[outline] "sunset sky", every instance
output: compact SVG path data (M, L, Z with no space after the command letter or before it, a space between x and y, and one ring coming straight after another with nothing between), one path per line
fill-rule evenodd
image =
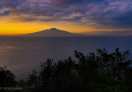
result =
M69 31L70 32L78 32L76 33L84 32L88 32L90 33L100 31L129 31L127 30L131 31L132 23L132 0L0 0L0 35L10 35L25 34L43 30L46 29L55 27L58 28Z

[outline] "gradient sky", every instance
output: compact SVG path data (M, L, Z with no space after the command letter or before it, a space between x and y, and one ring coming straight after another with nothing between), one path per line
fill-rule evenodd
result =
M39 31L46 29L55 27L58 28L72 32L79 32L77 33L84 32L88 32L90 33L100 31L131 31L132 23L132 0L0 0L0 35L9 35L24 34Z

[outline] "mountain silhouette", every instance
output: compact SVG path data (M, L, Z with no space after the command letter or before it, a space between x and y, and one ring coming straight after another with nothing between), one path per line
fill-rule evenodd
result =
M28 35L28 36L39 37L67 37L76 36L76 34L68 32L55 28L51 28L51 29L44 30L37 32L29 34Z

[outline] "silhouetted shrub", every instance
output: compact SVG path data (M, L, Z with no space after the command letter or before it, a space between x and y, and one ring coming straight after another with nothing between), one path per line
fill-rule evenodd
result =
M86 55L78 51L74 51L74 58L70 57L64 60L55 61L51 59L49 59L45 62L41 64L40 70L38 72L34 71L30 74L28 80L22 80L18 82L15 81L15 76L12 72L7 69L3 67L0 67L0 87L15 87L16 85L21 87L25 89L21 90L23 92L75 92L125 92L131 92L132 88L132 69L131 64L132 60L128 57L130 52L126 51L120 51L117 47L113 52L109 52L105 49L99 49L98 48L96 52L89 53Z
M71 58L73 57L66 58L68 59L58 61L56 62L50 59L49 59L44 63L41 66L40 72L36 73L32 73L29 78L30 87L32 87L31 90L31 92L41 92L74 92L72 91L79 92L130 92L132 81L132 70L127 66L129 65L131 61L128 57L129 53L128 51L122 52L117 48L115 51L111 52L109 52L105 49L97 49L97 52L93 53L89 53L88 55L84 55L83 53L76 51L74 53L75 59ZM131 82L128 81L130 80Z
M12 72L7 69L3 67L0 67L0 87L6 87L15 86L16 85L15 76Z

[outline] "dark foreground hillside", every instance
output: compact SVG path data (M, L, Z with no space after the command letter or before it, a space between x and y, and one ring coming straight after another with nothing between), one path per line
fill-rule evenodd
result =
M16 81L15 78L14 74L12 73L8 70L4 68L0 68L0 87L2 88L6 87L15 88L19 88L19 90L5 90L5 92L131 92L132 90L132 71L131 64L132 60L128 58L129 54L129 52L128 51L122 52L118 49L112 52L107 52L107 50L103 49L99 49L94 53L89 53L86 55L80 52L76 51L74 53L74 59L70 57L64 60L56 61L49 59L44 63L42 64L41 65L40 71L36 72L37 71L33 71L29 76L28 79L25 79L20 81Z

